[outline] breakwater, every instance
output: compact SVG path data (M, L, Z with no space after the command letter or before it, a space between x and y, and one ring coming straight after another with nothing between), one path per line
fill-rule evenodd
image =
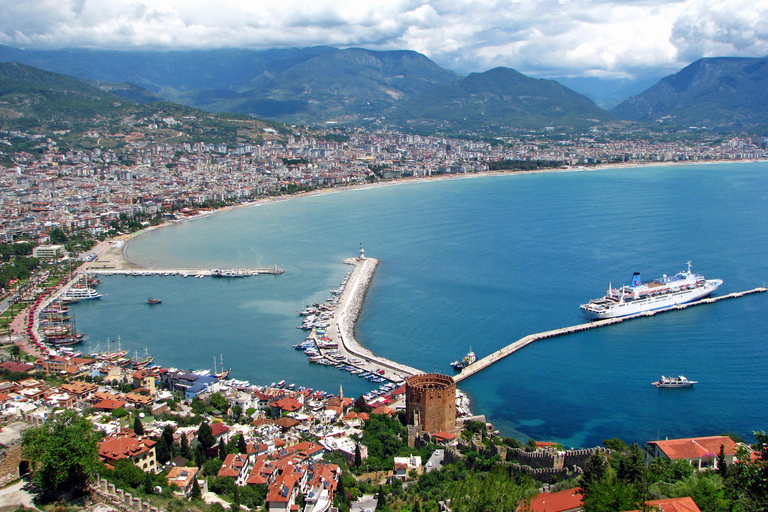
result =
M354 332L355 324L359 315L379 261L374 258L349 258L343 262L355 266L339 299L339 308L330 322L327 332L330 333L331 340L338 342L338 349L345 357L358 359L357 366L368 371L384 371L383 376L389 380L399 382L410 376L424 372L412 367L395 362L377 355L360 344L355 337Z
M723 300L742 297L749 294L767 292L766 287L759 287L753 289L716 297L710 297L684 304L680 304L661 309L620 317L594 321L563 328L528 335L516 341L464 368L458 375L454 376L454 381L459 382L483 370L498 361L536 341L615 324L636 318L652 316L664 312L683 309L704 304L709 304Z

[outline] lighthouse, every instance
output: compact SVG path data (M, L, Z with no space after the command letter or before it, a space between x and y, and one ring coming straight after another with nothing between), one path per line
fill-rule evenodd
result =
M364 244L360 243L359 255L358 260L363 260L365 259L364 248L363 250L363 245Z

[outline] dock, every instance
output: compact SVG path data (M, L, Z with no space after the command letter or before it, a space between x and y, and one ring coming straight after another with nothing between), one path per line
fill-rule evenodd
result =
M455 381L459 382L485 369L494 363L536 341L615 324L636 318L652 316L669 311L684 309L704 304L711 304L723 300L741 297L749 294L760 293L768 291L764 286L749 290L716 297L710 297L684 304L674 305L666 308L620 317L594 321L563 328L528 335L514 342L466 367L458 374L453 377Z
M248 268L226 269L186 268L161 268L157 269L141 268L119 269L115 268L93 267L89 268L88 272L92 274L105 275L150 276L151 275L174 276L191 277L200 277L215 276L225 278L232 278L252 276L256 276L262 274L271 274L276 275L284 273L283 269L275 266L271 268Z

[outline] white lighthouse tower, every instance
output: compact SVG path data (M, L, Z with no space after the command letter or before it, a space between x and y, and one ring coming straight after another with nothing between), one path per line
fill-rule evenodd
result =
M364 248L363 250L363 245L364 244L360 243L359 255L358 260L363 260L365 259Z

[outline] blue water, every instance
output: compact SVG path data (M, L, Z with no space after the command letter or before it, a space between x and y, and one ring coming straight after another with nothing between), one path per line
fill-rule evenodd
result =
M231 211L149 233L128 244L128 258L148 267L251 267L279 265L286 274L234 279L104 276L100 289L105 298L73 307L79 329L89 334L91 343L120 337L124 348L154 353L161 364L181 368L210 368L219 353L234 377L264 384L282 379L336 393L342 384L345 396L357 396L371 387L367 382L335 369L310 365L291 345L303 339L297 314L303 303L323 301L350 268L340 261L355 254L361 241L368 255L381 260L357 329L359 340L377 353L430 372L453 373L448 364L472 349L481 357L525 335L583 322L577 305L603 294L608 285L627 283L634 270L648 279L681 271L691 259L694 271L725 280L717 295L754 288L768 279L768 163L678 166L501 176L404 184L300 198ZM766 429L768 393L767 294L757 294L535 343L460 384L471 395L474 412L485 414L503 434L560 442L568 446L594 446L610 436L638 442L659 438L717 434L730 430L750 438L752 430ZM649 384L663 374L682 374L700 382L693 389L659 390ZM145 305L148 296L163 298L160 306Z

